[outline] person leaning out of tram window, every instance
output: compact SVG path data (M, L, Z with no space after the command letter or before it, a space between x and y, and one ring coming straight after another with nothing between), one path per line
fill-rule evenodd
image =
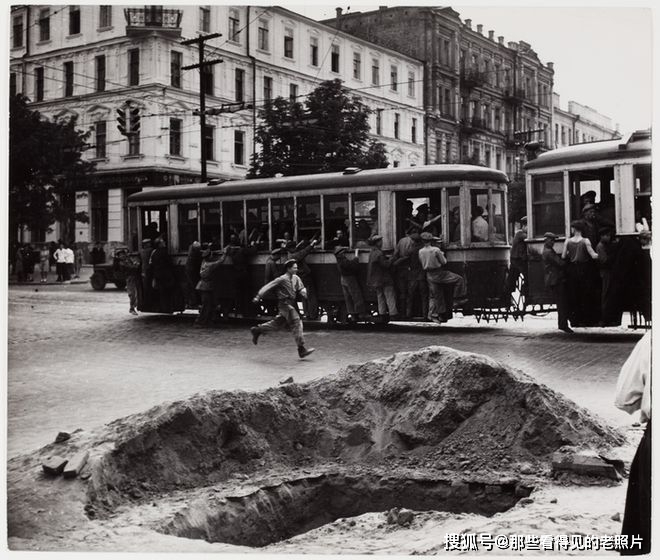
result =
M590 325L598 323L600 314L600 281L596 264L598 255L592 246L591 242L584 234L586 227L584 220L576 220L571 223L572 235L565 242L561 257L567 261L567 296L569 311L569 318L572 326Z
M384 321L398 318L398 313L394 283L391 271L392 265L392 260L384 255L382 248L383 242L382 236L377 235L370 238L371 250L369 256L367 278L367 284L375 290L377 297L379 318Z
M476 206L472 209L471 232L471 242L484 242L488 241L489 233L489 227L488 222L483 218L484 210L481 206Z
M458 306L467 303L467 292L465 279L461 276L446 269L447 260L439 247L433 245L434 238L430 232L422 232L421 239L424 245L419 251L419 258L421 265L425 272L429 290L429 307L428 318L438 324L449 319L454 301ZM445 301L443 290L446 285L453 286L453 293L449 301Z
M214 253L210 246L204 246L201 252L202 260L200 267L199 279L196 288L200 296L201 304L199 315L195 321L195 326L200 327L208 327L212 324L216 307L215 301L214 284L214 274L225 259L225 253Z
M365 319L366 311L364 300L359 282L359 261L357 257L358 253L356 249L355 257L349 257L348 252L348 247L336 247L334 251L340 276L340 282L346 306L349 322Z
M551 232L544 233L544 247L542 253L542 258L544 270L544 277L545 287L551 291L555 303L557 307L558 321L558 328L567 333L571 333L574 331L569 327L568 318L568 309L566 297L566 263L554 249L557 236Z

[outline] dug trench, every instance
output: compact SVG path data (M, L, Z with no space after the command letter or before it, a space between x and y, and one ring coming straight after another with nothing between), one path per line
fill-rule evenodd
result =
M8 532L26 548L37 545L40 533L56 534L87 522L124 519L163 534L260 548L343 518L398 508L492 515L510 508L550 477L549 459L553 452L566 446L604 451L624 443L624 437L584 409L528 377L486 357L435 346L343 368L339 373L305 384L290 383L258 393L212 391L158 407L118 420L91 432L76 432L70 440L9 461L8 479ZM83 449L90 452L89 462L75 481L47 479L39 467L48 456L72 454ZM46 519L49 500L69 515Z

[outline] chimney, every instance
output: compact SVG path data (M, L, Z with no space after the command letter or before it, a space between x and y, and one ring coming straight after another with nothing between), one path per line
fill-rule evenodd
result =
M550 70L554 70L554 63L552 62L548 62L547 64L547 68Z
M336 10L336 20L335 25L338 30L340 30L342 22L341 23L341 18L343 10L341 7L337 7Z
M480 34L482 34L483 30L483 24L478 24L477 27L477 32Z
M343 10L341 7L337 7L336 10L336 17L339 18L341 17Z
M379 10L386 10L387 8L387 6L379 6Z
M465 25L468 29L472 29L471 24L472 24L472 20L470 19L466 19L465 21Z
M499 44L504 45L504 36L498 36L498 40Z
M513 50L518 50L518 43L511 41L509 42L508 43L508 48L512 49Z

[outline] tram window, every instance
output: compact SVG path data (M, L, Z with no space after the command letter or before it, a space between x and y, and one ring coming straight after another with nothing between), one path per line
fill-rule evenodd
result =
M378 233L378 221L377 202L375 194L365 196L354 196L352 200L353 206L353 229L352 233L353 245L356 247L364 247L368 246L368 238Z
M312 238L321 239L321 208L319 196L309 196L307 197L297 197L297 228L298 240L311 240Z
M563 185L563 178L561 174L540 176L533 178L532 193L533 237L542 237L545 232L549 231L561 236L565 234L564 202Z
M244 230L243 207L243 201L230 201L222 203L223 241L226 246L231 242L231 235L236 236L235 243L238 243L240 232Z
M490 236L490 240L496 243L504 243L506 240L506 228L504 216L503 192L491 192L490 206L487 219L489 227Z
M178 217L179 249L183 251L187 249L194 241L198 240L198 207L196 203L194 204L181 204L178 208Z
M442 209L441 200L441 189L431 191L429 190L398 193L397 198L398 217L397 232L397 238L399 239L405 235L413 227L430 232L436 236L440 236L442 231L441 222Z
M324 217L325 239L330 240L340 231L347 237L349 225L348 195L330 195L324 197Z
M253 245L259 248L266 248L269 246L268 239L268 203L264 200L249 200L247 203L247 230L243 230L239 236L242 245Z
M471 235L471 242L485 242L489 240L488 205L488 190L471 190L471 225L470 229Z
M651 231L651 187L652 183L651 176L651 165L634 165L635 191L635 228L638 232L647 230Z
M271 199L271 216L272 224L273 246L284 246L294 239L294 202L293 198L283 198L281 199Z
M205 203L200 205L200 229L201 231L200 242L205 243L211 243L214 245L214 249L221 249L220 234L221 230L220 223L220 207L219 203Z
M168 220L168 212L167 207L159 207L155 208L147 208L142 210L142 239L149 239L153 240L160 236L162 236L167 242Z
M450 243L460 243L461 239L461 223L460 200L460 190L457 188L448 189L448 234Z

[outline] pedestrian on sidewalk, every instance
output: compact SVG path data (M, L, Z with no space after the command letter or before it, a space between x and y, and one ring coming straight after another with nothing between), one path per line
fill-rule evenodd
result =
M260 336L268 332L287 329L291 331L297 344L299 357L303 358L311 354L315 349L305 347L302 322L298 311L297 302L300 297L307 298L307 293L305 287L297 275L298 267L296 259L290 259L285 262L285 273L262 287L252 301L257 304L270 290L275 290L278 302L278 314L273 320L251 328L253 343L256 345Z
M56 282L61 283L64 281L65 277L66 262L65 251L64 243L60 241L59 246L56 250L53 255L56 263L56 269L57 275Z
M50 251L48 246L44 245L40 250L39 255L40 283L47 283L48 279L48 275L50 263Z
M74 272L75 262L75 255L73 250L68 243L64 247L64 257L65 261L64 276L64 283L69 284L71 283L71 278Z
M627 541L628 547L620 550L620 555L636 555L649 554L651 547L651 450L651 377L652 343L651 331L648 331L638 342L621 369L616 388L615 406L631 414L639 410L641 423L647 424L630 467L629 476L621 534ZM639 548L633 544L639 538L641 542Z
M73 243L74 251L74 257L75 261L74 265L74 278L76 279L80 278L80 273L82 268L83 262L83 251L80 243Z

